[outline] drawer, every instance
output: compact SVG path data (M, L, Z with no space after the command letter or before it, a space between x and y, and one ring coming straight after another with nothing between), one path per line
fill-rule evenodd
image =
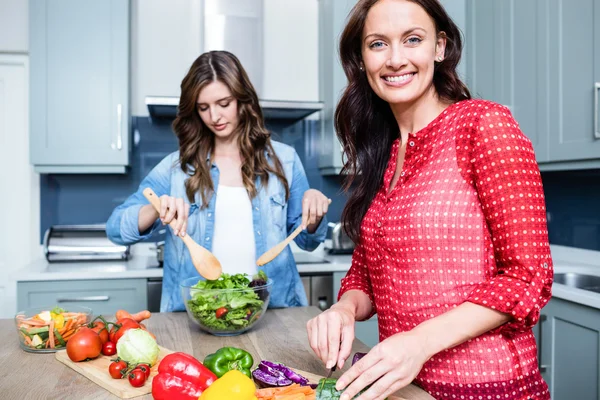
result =
M106 279L104 280L81 280L17 282L17 309L21 310L31 307L51 307L55 305L68 309L71 305L83 306L91 308L94 315L103 314L114 314L119 308L134 312L147 309L147 279Z

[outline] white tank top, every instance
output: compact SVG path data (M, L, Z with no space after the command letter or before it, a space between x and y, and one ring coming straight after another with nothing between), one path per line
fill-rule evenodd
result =
M232 274L241 273L253 275L257 272L256 259L256 253L253 224L252 204L245 187L234 187L222 185L218 185L216 196L214 232L212 252L220 262L224 273Z

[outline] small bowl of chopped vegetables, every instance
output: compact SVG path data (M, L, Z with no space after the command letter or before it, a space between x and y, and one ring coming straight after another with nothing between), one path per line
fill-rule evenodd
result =
M19 337L19 342L22 349L29 352L36 352L40 353L53 352L66 348L66 344L71 336L82 326L89 323L92 317L92 311L90 308L78 306L69 306L68 308L52 307L44 307L30 308L23 311L19 311L14 318L16 327Z
M189 278L181 282L181 290L184 303L189 316L202 330L217 336L229 336L238 335L252 328L263 316L268 306L273 281L267 278L265 272L261 271L253 277L243 274L230 275L225 273L215 280L204 280L197 277Z

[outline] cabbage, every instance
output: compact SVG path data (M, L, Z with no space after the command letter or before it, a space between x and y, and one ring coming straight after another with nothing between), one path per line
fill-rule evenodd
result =
M117 343L117 354L119 358L131 364L146 363L152 366L156 363L159 353L159 348L155 339L146 331L142 329L129 329L122 336Z

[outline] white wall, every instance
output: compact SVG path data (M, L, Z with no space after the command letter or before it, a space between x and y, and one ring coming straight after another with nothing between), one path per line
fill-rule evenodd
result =
M28 31L28 0L0 0L0 52L17 53L24 53L28 52L29 46L28 42L29 38Z
M40 258L42 254L39 249L40 209L39 175L34 173L29 161L29 91L29 63L27 55L0 55L0 172L0 207L4 229L0 229L0 304L0 318L13 317L16 310L16 286L10 275L16 270L24 267L34 259Z

